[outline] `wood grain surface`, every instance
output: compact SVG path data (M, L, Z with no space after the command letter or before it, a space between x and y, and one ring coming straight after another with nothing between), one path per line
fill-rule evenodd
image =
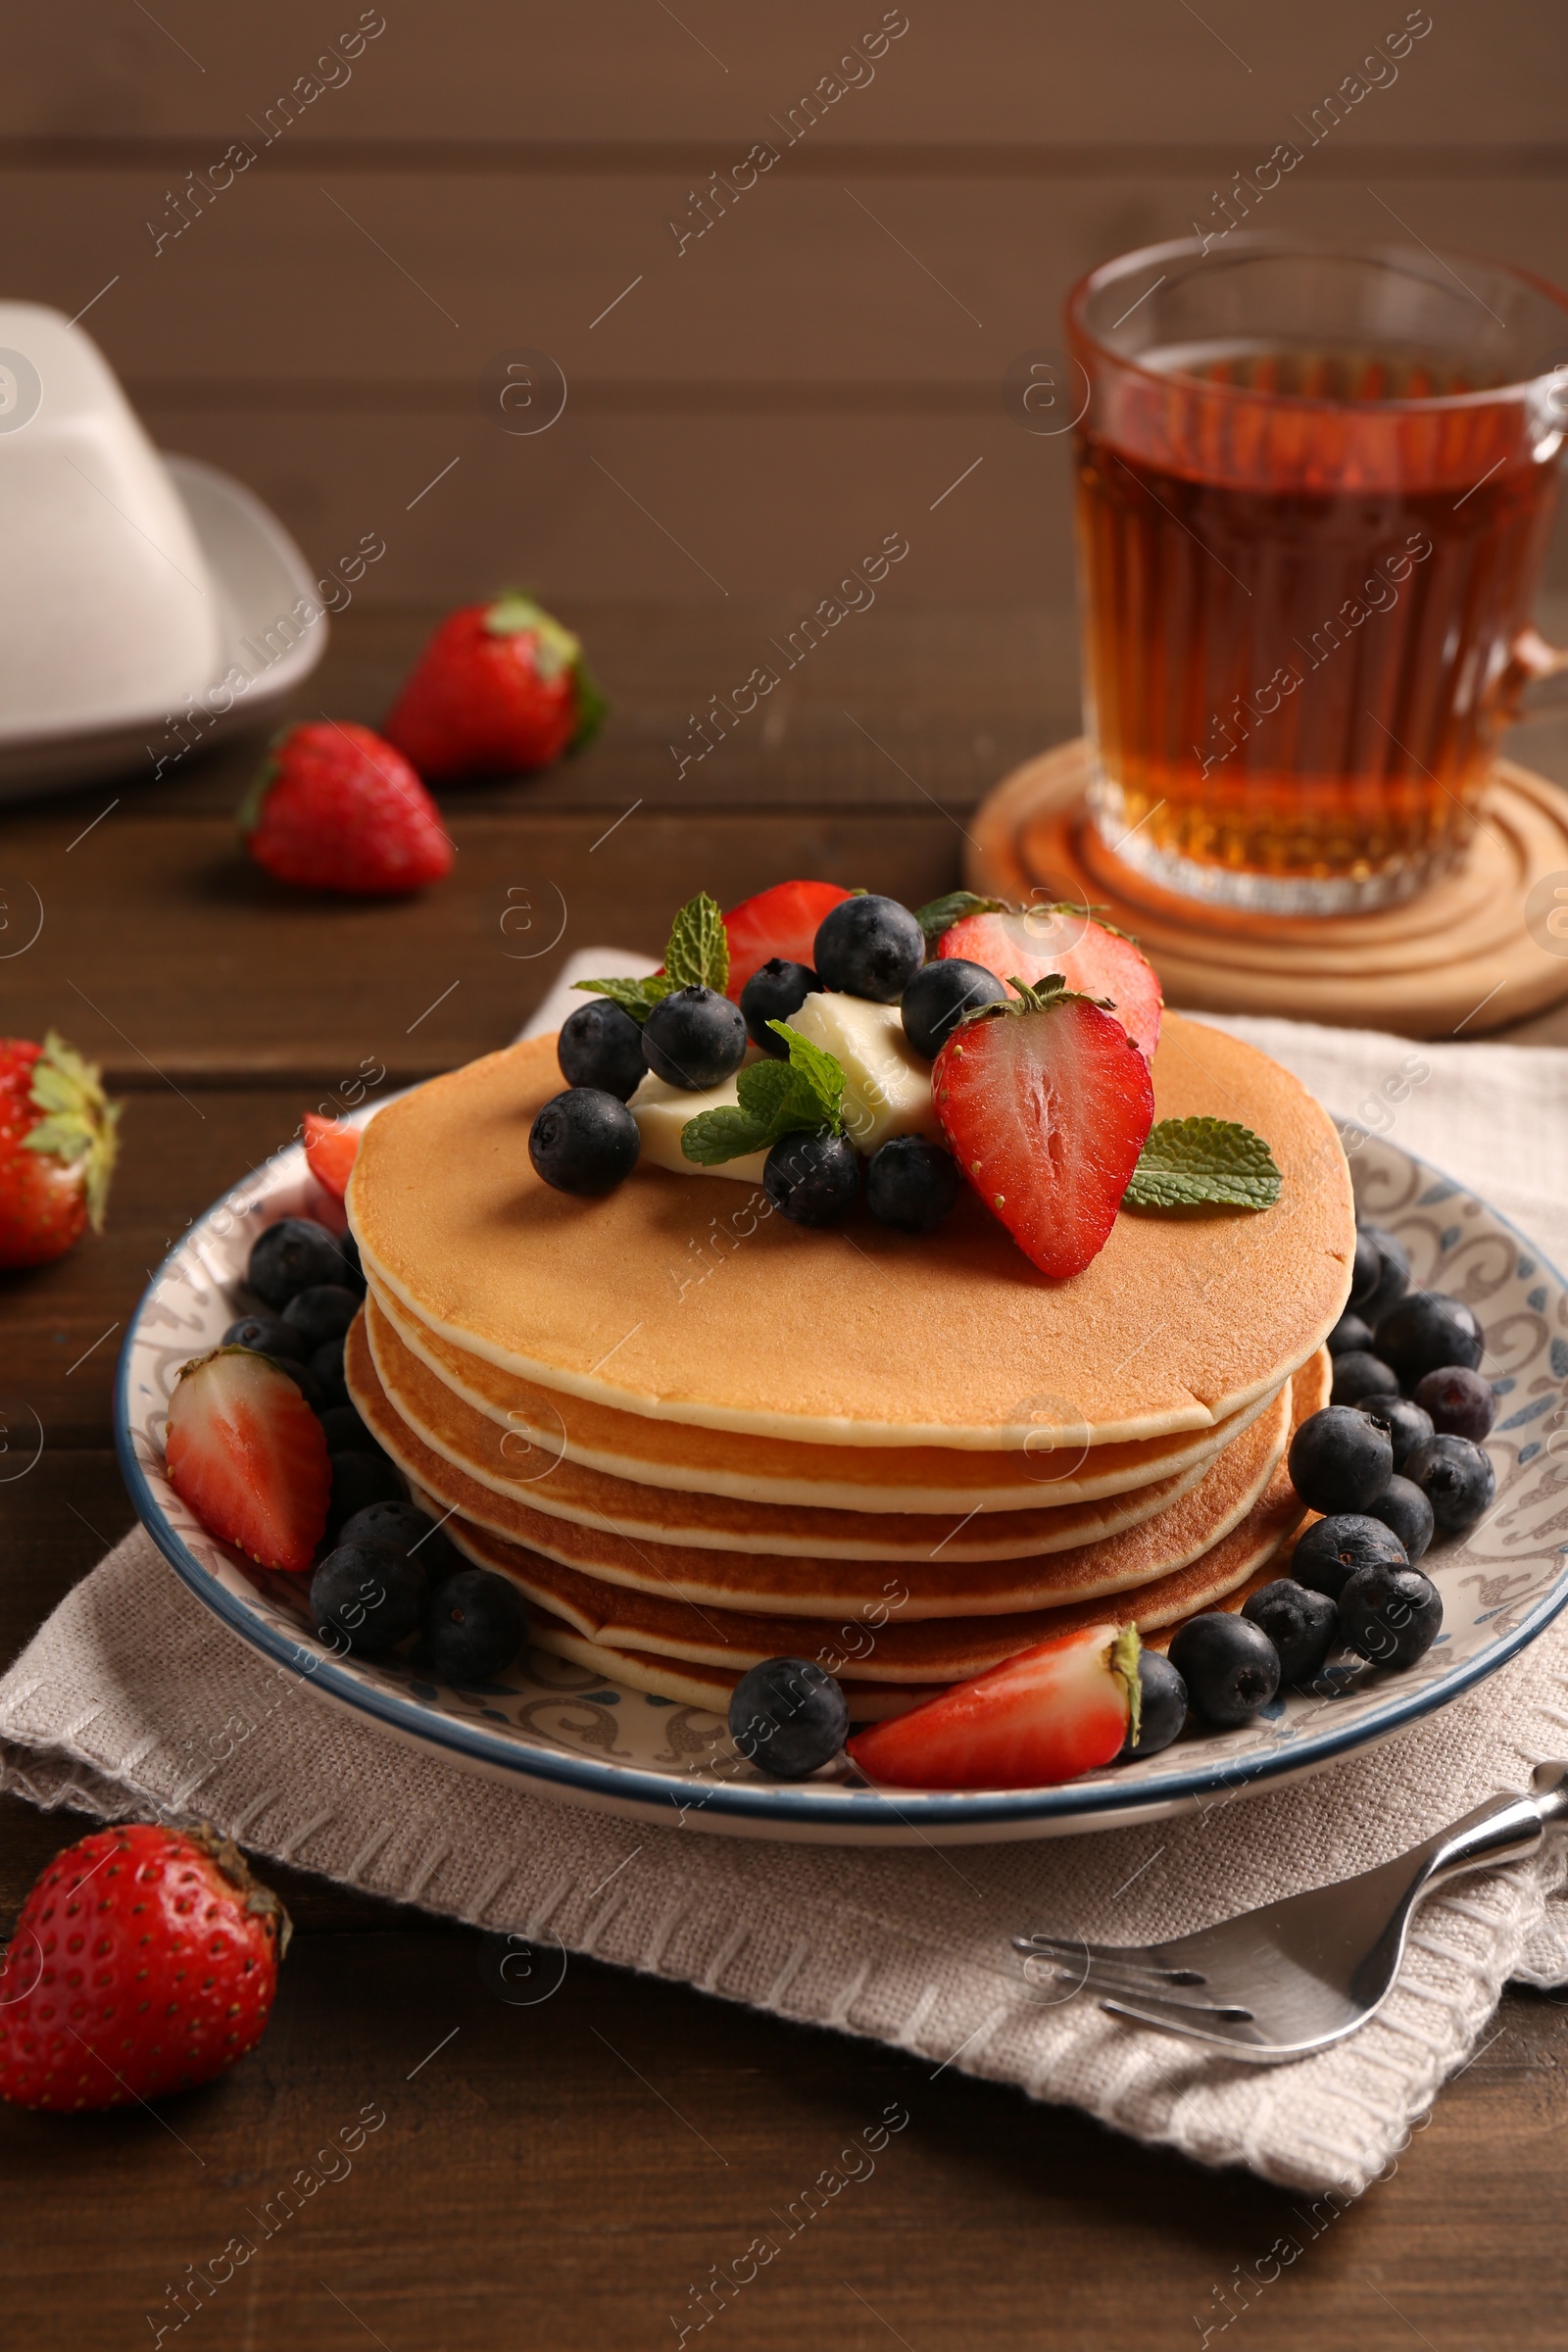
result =
M1407 13L1118 0L1071 13L1006 0L922 10L806 125L791 113L885 16L810 0L765 15L716 0L589 0L553 12L483 0L397 12L352 52L360 9L278 0L266 11L59 0L11 28L0 105L9 294L80 313L165 446L210 459L262 494L322 572L367 531L384 538L297 710L376 720L442 606L529 580L581 630L614 708L602 741L552 775L446 796L459 865L443 890L406 906L340 906L274 889L239 858L230 823L258 745L0 812L0 891L44 913L36 943L0 963L0 1027L31 1035L53 1020L106 1064L128 1107L109 1232L49 1269L0 1282L0 1401L38 1412L47 1442L33 1472L0 1486L0 1654L8 1658L131 1518L109 1444L113 1362L149 1272L185 1222L360 1075L402 1084L512 1036L571 949L603 941L657 948L671 907L701 884L728 901L795 869L924 898L957 880L969 813L998 776L1079 726L1065 441L1022 432L1001 396L1008 361L1053 342L1066 285L1107 254L1212 219L1217 194L1289 136L1306 151L1257 224L1487 249L1564 280L1561 11L1456 0L1329 136L1292 129ZM1559 1998L1516 1990L1391 2176L1348 2212L1196 2167L945 2069L574 1960L547 2004L508 2006L477 1936L277 1871L300 1930L267 2039L230 2079L183 2099L96 2120L0 2114L9 2321L17 2345L129 2346L178 2316L166 2291L243 2230L261 2250L192 2326L235 2348L613 2346L676 2342L701 2289L895 2100L909 2127L710 2327L747 2345L1176 2347L1243 2328L1256 2347L1557 2347L1563 2331L1568 2034ZM791 669L765 710L683 767L691 723L889 531L909 543L876 599ZM532 437L499 429L495 363L520 346L549 353L569 386L560 422ZM0 1801L0 1926L80 1818ZM384 2115L346 2173L269 2237L251 2216L366 2111ZM699 238L695 195L769 139L779 160ZM1568 782L1568 724L1544 713L1515 732L1513 756ZM353 66L269 129L329 46ZM217 199L191 194L234 141L255 159ZM1518 1034L1568 1041L1561 1014ZM1560 531L1547 589L1568 588Z

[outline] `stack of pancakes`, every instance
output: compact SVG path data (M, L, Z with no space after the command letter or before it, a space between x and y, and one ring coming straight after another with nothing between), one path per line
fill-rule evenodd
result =
M890 1715L1040 1641L1101 1618L1133 1623L1156 1642L1193 1612L1239 1601L1265 1575L1301 1517L1282 1463L1292 1426L1328 1400L1324 1338L1344 1306L1355 1238L1348 1175L1333 1125L1287 1072L1224 1034L1169 1016L1153 1067L1157 1117L1234 1118L1266 1138L1285 1181L1271 1211L1123 1212L1102 1253L1071 1282L1047 1281L969 1197L933 1235L906 1237L859 1216L826 1233L790 1226L750 1184L644 1169L600 1201L554 1193L532 1173L526 1143L534 1112L561 1086L553 1039L531 1041L449 1074L387 1107L366 1130L348 1199L369 1291L346 1351L350 1395L368 1426L463 1552L520 1585L536 1643L628 1686L721 1712L740 1674L775 1654L807 1655L839 1674L858 1721Z

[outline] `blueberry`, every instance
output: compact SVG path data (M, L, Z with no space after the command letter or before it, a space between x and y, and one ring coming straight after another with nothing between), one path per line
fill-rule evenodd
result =
M270 1313L243 1316L226 1327L220 1344L270 1355L287 1368L304 1361L308 1352L300 1333L281 1317Z
M331 1403L346 1400L346 1391L343 1397L332 1396L326 1394L312 1367L295 1361L279 1358L278 1365L294 1382L313 1410L320 1415Z
M1368 1515L1381 1521L1398 1538L1410 1562L1417 1562L1431 1544L1435 1524L1432 1504L1422 1489L1401 1475L1396 1475L1367 1507Z
M329 1454L370 1454L381 1456L384 1451L351 1402L328 1406L319 1416Z
M739 1754L772 1778L800 1781L832 1760L842 1748L849 1727L849 1705L838 1680L815 1663L800 1657L775 1657L753 1668L738 1682L728 1707L728 1727Z
M648 1073L640 1026L621 1006L605 998L595 998L568 1014L558 1037L558 1063L568 1085L591 1087L627 1102Z
M1477 1443L1487 1437L1495 1416L1496 1400L1491 1385L1475 1370L1457 1364L1441 1367L1425 1374L1415 1388L1415 1402L1430 1416L1433 1432L1461 1437Z
M341 1530L340 1541L346 1544L363 1537L392 1544L418 1559L432 1585L444 1582L465 1564L435 1520L407 1500L374 1501L354 1514Z
M322 1400L318 1410L348 1403L348 1396L344 1369L344 1338L340 1336L325 1342L312 1353L309 1365L310 1372L318 1389Z
M1282 1577L1261 1588L1244 1603L1241 1614L1263 1630L1278 1653L1282 1680L1291 1685L1307 1681L1321 1669L1335 1641L1337 1611L1334 1599L1324 1592Z
M1431 1418L1421 1405L1393 1393L1364 1396L1356 1401L1356 1408L1388 1433L1393 1450L1395 1473L1401 1474L1410 1451L1434 1433Z
M751 1042L771 1057L784 1059L787 1051L783 1042L767 1025L771 1020L788 1021L811 993L822 993L820 980L810 966L774 956L758 968L741 992L740 1007Z
M1396 1379L1390 1367L1374 1354L1362 1351L1348 1351L1333 1357L1332 1403L1336 1405L1355 1405L1368 1396L1385 1395L1397 1389Z
M583 1197L601 1197L615 1188L635 1168L640 1151L640 1133L635 1118L618 1098L603 1090L581 1086L551 1097L536 1114L529 1135L529 1155L536 1173L553 1188Z
M283 1311L283 1321L297 1331L308 1357L330 1341L343 1339L359 1310L360 1298L354 1291L341 1283L315 1285L295 1295Z
M1443 1600L1431 1580L1415 1567L1382 1564L1362 1569L1348 1581L1339 1600L1339 1634L1344 1642L1371 1663L1397 1669L1411 1666L1433 1643L1443 1624Z
M382 1656L416 1630L420 1622L427 1594L427 1577L421 1564L390 1542L364 1536L341 1542L317 1565L309 1589L311 1616L324 1637L333 1631L354 1654Z
M962 1188L963 1179L952 1154L923 1138L911 1135L892 1138L872 1155L866 1170L866 1204L873 1216L885 1224L906 1232L920 1234L930 1231L948 1214Z
M1345 1584L1353 1573L1372 1565L1407 1566L1409 1559L1397 1535L1382 1521L1367 1514L1348 1513L1325 1517L1307 1528L1296 1543L1291 1565L1291 1576L1298 1583L1337 1600Z
M347 1271L338 1277L361 1297L366 1296L367 1284L363 1270L358 1243L352 1232L346 1231L338 1240L337 1246L341 1253Z
M987 968L968 960L956 957L934 961L915 974L905 992L900 1009L905 1033L917 1053L932 1060L958 1024L984 1005L1005 1002L1007 991L1000 979Z
M1297 1430L1289 1447L1289 1475L1299 1498L1311 1508L1327 1514L1361 1511L1386 1485L1393 1471L1393 1448L1388 1433L1350 1406L1331 1405L1308 1417Z
M329 1231L313 1219L285 1218L269 1227L252 1247L247 1265L246 1284L270 1307L281 1311L296 1295L314 1286L340 1283L344 1281L345 1259Z
M1352 1307L1364 1304L1374 1296L1382 1277L1383 1263L1373 1233L1358 1229L1356 1233L1349 1297Z
M443 1582L431 1595L424 1616L424 1654L433 1671L446 1681L466 1683L490 1681L511 1667L527 1638L527 1618L521 1594L510 1579L494 1571L466 1565Z
M1489 1455L1467 1438L1440 1433L1415 1449L1406 1462L1405 1476L1424 1493L1431 1506L1437 1530L1446 1535L1464 1534L1484 1515L1495 1494L1495 1474Z
M747 1025L739 1005L713 989L697 986L677 990L653 1007L642 1030L644 1057L656 1076L669 1084L691 1091L705 1091L720 1084L742 1066L747 1047Z
M1369 1325L1357 1314L1348 1309L1327 1337L1325 1344L1332 1357L1353 1352L1373 1352L1374 1335Z
M1188 1691L1181 1675L1162 1652L1145 1648L1139 1652L1141 1714L1137 1744L1133 1744L1131 1731L1115 1761L1139 1760L1163 1750L1177 1739L1185 1724L1188 1708Z
M818 1228L841 1220L855 1204L859 1181L858 1159L847 1139L822 1131L791 1134L772 1147L763 1165L763 1187L770 1200L790 1222Z
M876 895L861 895L842 902L828 912L815 935L812 963L824 988L890 1004L900 1000L924 963L925 938L915 917L896 900Z
M1358 1229L1355 1267L1349 1302L1373 1327L1406 1292L1410 1279L1409 1260L1403 1245L1383 1229L1369 1225ZM1359 1286L1367 1262L1362 1252L1368 1246L1377 1252L1379 1271L1373 1288L1363 1293Z
M1241 1615L1221 1610L1195 1616L1180 1627L1170 1642L1170 1661L1184 1679L1193 1710L1212 1727L1231 1728L1246 1722L1276 1695L1281 1678L1281 1660L1271 1641L1260 1627Z
M1396 1371L1400 1387L1411 1392L1429 1371L1451 1366L1473 1368L1479 1364L1483 1351L1483 1336L1473 1313L1465 1303L1447 1295L1422 1291L1405 1296L1377 1324L1378 1352Z
M330 1454L331 1486L325 1535L335 1543L341 1530L355 1514L373 1502L404 1499L404 1482L389 1460L382 1455L354 1451L346 1451Z

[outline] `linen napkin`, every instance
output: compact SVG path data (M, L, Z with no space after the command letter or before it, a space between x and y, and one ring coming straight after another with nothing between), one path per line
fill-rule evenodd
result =
M1213 2165L1239 2163L1295 2189L1352 2197L1385 2169L1446 2077L1469 2058L1509 1977L1544 1985L1568 1980L1564 1852L1556 1840L1531 1862L1462 1880L1422 1906L1397 1984L1379 2016L1343 2045L1293 2065L1257 2070L1102 2015L1089 1995L1026 1981L1006 1939L1029 1929L1124 1943L1177 1936L1256 1903L1374 1866L1568 1748L1568 1625L1553 1628L1501 1672L1408 1734L1301 1785L1141 1828L988 1847L819 1848L709 1835L689 1812L678 1829L653 1828L548 1799L416 1747L280 1676L200 1607L137 1529L70 1593L0 1683L0 1783L42 1804L109 1816L201 1814L259 1854L549 1947L666 1976L783 2016L885 2040L931 2062L1015 2085ZM1392 1037L1240 1018L1223 1022L1290 1065L1332 1108L1387 1129L1495 1202L1551 1257L1568 1256L1568 1214L1555 1176L1568 1158L1568 1053L1498 1046L1415 1046ZM583 973L647 969L648 959L595 949L572 962Z

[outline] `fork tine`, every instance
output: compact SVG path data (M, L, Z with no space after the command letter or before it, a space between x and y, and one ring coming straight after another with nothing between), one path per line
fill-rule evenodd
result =
M1099 2005L1105 2012L1257 2059L1270 2055L1270 2046L1246 2030L1256 2026L1251 2012L1238 2007L1221 2007L1123 1993L1107 1986Z
M1112 1972L1155 1989L1163 1985L1203 1985L1208 1981L1200 1971L1179 1968L1165 1968L1142 1956L1139 1947L1110 1947L1076 1939L1040 1935L1028 1937L1016 1936L1011 1939L1014 1948L1027 1957L1038 1957L1084 1966L1093 1972Z

